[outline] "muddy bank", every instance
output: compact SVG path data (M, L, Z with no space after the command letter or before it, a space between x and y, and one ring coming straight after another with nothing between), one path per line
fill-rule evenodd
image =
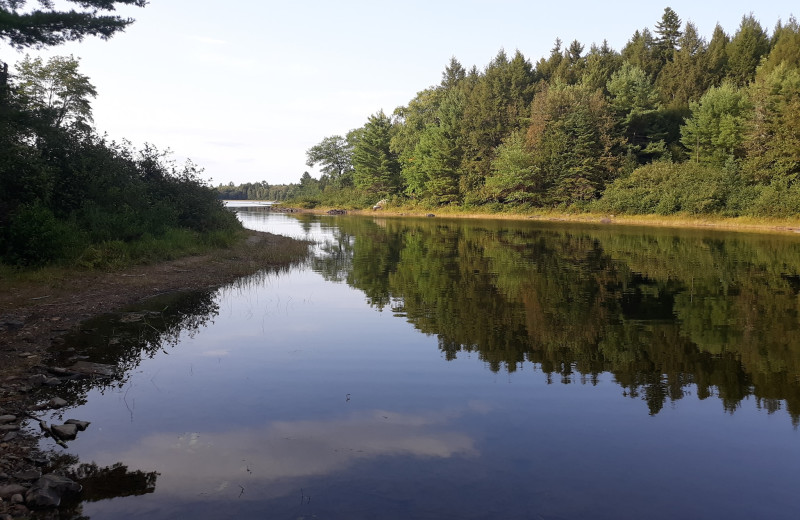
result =
M48 493L55 487L68 494L72 488L54 477L43 479L49 468L47 458L35 451L40 435L53 435L53 424L40 428L34 418L38 389L46 385L56 386L66 378L86 377L55 363L50 346L61 344L66 333L93 316L113 311L160 294L176 291L215 288L263 269L281 270L306 259L308 243L266 233L249 232L235 247L203 255L188 257L156 264L137 266L118 272L64 271L44 279L0 280L0 516L26 517L38 498L31 490L46 488ZM57 408L59 403L46 403L48 408Z

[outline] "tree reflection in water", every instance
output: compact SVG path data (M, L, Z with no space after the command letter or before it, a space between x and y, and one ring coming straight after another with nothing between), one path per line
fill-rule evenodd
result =
M364 293L371 305L403 317L424 333L438 335L441 352L450 360L463 352L475 353L494 371L515 371L522 363L533 363L551 381L591 383L602 372L611 372L627 397L645 399L651 414L657 414L668 401L682 399L693 385L699 398L718 397L727 411L734 412L744 398L755 397L759 405L771 413L785 406L796 426L800 418L800 245L792 237L668 230L573 226L507 222L338 218L336 239L324 245L313 266L329 280L343 280Z

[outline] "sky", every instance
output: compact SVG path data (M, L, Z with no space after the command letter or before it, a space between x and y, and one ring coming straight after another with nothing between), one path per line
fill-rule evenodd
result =
M81 59L80 71L89 77L99 93L92 105L96 129L116 140L127 139L137 147L147 143L172 151L179 164L188 158L205 170L201 176L213 185L265 181L271 184L298 182L304 170L319 178L319 171L306 165L306 151L327 136L344 134L363 125L371 114L405 105L420 91L438 83L452 55L468 70L474 65L481 71L502 48L511 55L517 49L533 63L548 55L557 37L567 43L577 39L588 48L605 40L619 51L637 29L654 28L668 5L685 21L692 21L707 40L718 22L730 36L734 35L743 15L752 13L770 33L777 22L800 14L796 3L787 1L620 1L572 0L568 2L517 0L410 0L389 2L380 0L226 0L152 0L145 8L120 7L117 13L137 19L135 23L108 41L93 38L28 54L46 57L71 54ZM0 43L0 59L12 64L25 56Z

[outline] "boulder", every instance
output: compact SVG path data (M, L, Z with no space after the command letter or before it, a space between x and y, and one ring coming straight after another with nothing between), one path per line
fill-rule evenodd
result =
M63 476L52 474L42 476L38 481L37 480L27 492L25 497L27 505L32 509L41 509L54 508L60 505L62 497L68 494L79 493L82 488L79 484Z
M78 426L74 424L66 424L62 425L52 425L50 429L59 439L64 440L73 440L76 438L78 431Z

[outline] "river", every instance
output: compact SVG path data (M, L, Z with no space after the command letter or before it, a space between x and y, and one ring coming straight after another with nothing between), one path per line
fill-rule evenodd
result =
M236 209L247 227L319 242L307 264L282 273L261 273L220 289L163 297L129 312L97 318L69 336L66 346L91 361L117 366L117 379L75 383L66 394L72 406L59 417L92 421L62 458L84 479L84 502L71 505L73 518L104 518L553 519L798 518L800 474L800 239L790 236L534 222L288 215L250 206Z

